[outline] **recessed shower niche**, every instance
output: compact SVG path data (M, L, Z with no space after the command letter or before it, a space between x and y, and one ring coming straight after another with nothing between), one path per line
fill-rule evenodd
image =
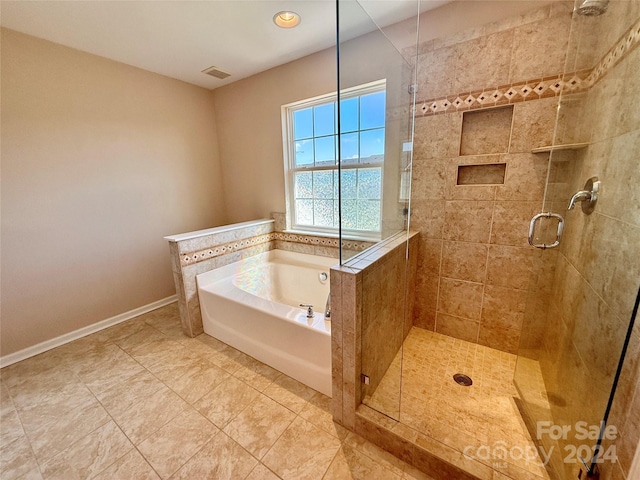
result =
M492 164L458 165L457 178L456 185L481 185L504 184L506 168L506 163L496 163Z
M462 130L460 144L460 155L482 155L508 152L509 148L511 129L513 118L513 105L472 111L463 112Z

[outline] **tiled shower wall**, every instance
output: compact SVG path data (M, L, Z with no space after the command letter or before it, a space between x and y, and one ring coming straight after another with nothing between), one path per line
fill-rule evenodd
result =
M371 383L367 388L374 390L392 362L410 328L410 316L405 314L405 308L410 309L414 301L414 285L417 262L415 256L407 258L407 241L411 252L416 250L419 235L416 231L408 234L401 232L377 244L343 265L337 265L331 269L332 337L332 374L333 386L332 405L335 420L353 431L356 424L356 408L360 405L363 392L360 374L365 373L370 377Z
M560 89L583 89L587 73L580 70L563 82L562 76L571 22L571 4L555 3L538 9L527 15L463 32L453 37L433 40L420 46L418 53L418 98L414 148L411 228L421 232L414 325L512 353L516 352L521 331L533 260L533 250L527 243L528 222L541 209L549 154L532 154L531 149L552 144ZM458 166L479 164L506 163L504 182L475 179L479 184L457 185ZM541 277L540 282L551 280Z

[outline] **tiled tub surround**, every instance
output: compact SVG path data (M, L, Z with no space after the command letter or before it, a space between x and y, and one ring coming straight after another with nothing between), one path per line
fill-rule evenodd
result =
M169 242L171 260L183 331L187 335L193 337L203 333L202 321L196 283L196 275L203 273L273 249L285 250L335 258L339 257L339 240L336 238L276 231L277 220L263 219L165 237ZM352 240L345 240L342 247L347 253L361 251L371 246L371 242ZM273 214L278 219L281 214Z

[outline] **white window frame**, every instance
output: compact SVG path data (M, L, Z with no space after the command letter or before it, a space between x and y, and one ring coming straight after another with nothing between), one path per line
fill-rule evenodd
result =
M283 149L285 181L286 210L288 230L292 232L320 234L337 237L339 232L337 227L325 227L295 224L294 173L302 171L317 171L338 170L339 152L336 150L337 164L328 166L295 166L295 142L293 138L293 115L294 111L300 110L330 102L338 102L337 92L331 93L284 105L281 108L283 140ZM343 237L352 239L377 240L381 239L384 188L384 160L378 162L350 164L341 164L341 170L352 169L381 168L380 228L380 231L369 231L353 229L342 229ZM340 91L340 100L361 96L386 90L386 79L376 81ZM387 126L385 121L385 138L387 130ZM339 144L340 133L338 131L337 135Z

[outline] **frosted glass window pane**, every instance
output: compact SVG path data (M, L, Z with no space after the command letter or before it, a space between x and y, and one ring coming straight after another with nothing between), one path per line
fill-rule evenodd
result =
M357 199L381 199L381 169L358 169L358 178Z
M349 200L343 199L342 204L342 227L346 229L357 229L357 200Z
M385 112L386 92L379 92L360 97L360 130L383 127L385 126Z
M343 170L341 174L341 179L342 199L357 199L357 170L353 169L348 170Z
M359 100L358 97L356 97L340 101L340 126L341 132L352 132L358 130L358 106Z
M295 205L296 223L303 225L313 225L313 200L303 199L295 199Z
M329 136L327 137L321 137L315 139L315 165L330 165L335 164L335 159L336 157L334 148L335 148L335 136Z
M320 136L331 135L335 133L335 103L332 102L324 105L313 107L314 115L314 136Z
M340 153L341 161L346 164L353 163L357 163L359 156L358 137L358 133L340 134L340 146L341 150Z
M334 198L333 195L334 190L333 185L333 171L314 171L313 174L313 197L317 199L319 198L330 199Z
M319 199L314 201L314 218L316 226L333 227L333 215L334 211L333 200L323 200Z
M380 229L380 200L357 200L357 229L379 231Z
M307 109L295 111L293 114L293 122L294 138L295 140L307 138L311 138L313 135L313 126L312 109L308 107Z
M295 142L295 165L298 166L312 165L314 161L313 148L313 140L299 140Z
M360 133L360 162L367 162L382 161L384 157L385 129L377 129L375 130L364 131Z
M294 194L295 198L313 198L313 185L312 172L297 172L294 179L295 187L295 192Z

